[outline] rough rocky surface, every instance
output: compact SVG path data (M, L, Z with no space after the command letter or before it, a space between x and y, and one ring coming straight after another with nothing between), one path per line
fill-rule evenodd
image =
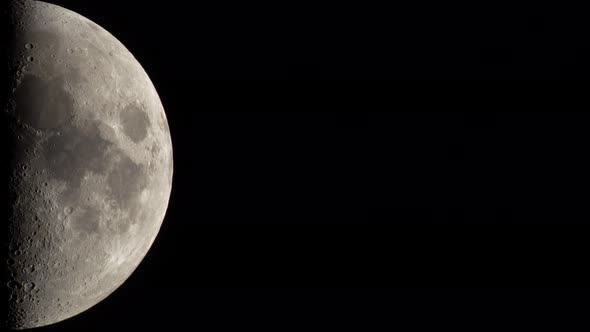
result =
M60 7L40 2L19 2L10 16L15 22L15 44L10 50L8 71L14 67L9 86L3 86L9 97L3 113L7 148L13 154L6 169L9 183L8 235L3 243L7 257L6 281L8 302L7 322L10 328L19 329L48 325L71 317L95 305L122 284L139 264L155 239L166 211L172 183L172 151L169 129L161 102L148 76L130 52L108 32L84 17Z

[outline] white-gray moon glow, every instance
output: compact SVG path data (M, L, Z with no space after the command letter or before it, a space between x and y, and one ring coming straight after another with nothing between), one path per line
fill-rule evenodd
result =
M171 192L173 167L172 144L167 119L160 99L148 75L136 59L115 37L93 22L69 10L39 1L22 1L16 10L15 51L10 62L16 69L11 96L5 111L14 141L9 192L11 196L7 243L8 257L8 311L6 321L10 329L24 329L50 325L72 317L90 308L108 296L124 282L138 266L155 240L165 216Z

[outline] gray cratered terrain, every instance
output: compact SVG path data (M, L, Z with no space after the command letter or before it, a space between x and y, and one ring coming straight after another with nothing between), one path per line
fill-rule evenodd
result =
M171 139L166 117L160 100L148 76L136 59L117 39L93 22L69 10L39 1L16 1L8 12L12 25L11 35L3 41L9 45L8 68L11 74L4 106L5 134L9 150L7 232L3 244L7 253L6 294L8 303L6 323L11 329L25 329L53 324L81 313L105 298L124 282L139 264L154 241L165 215L171 190L173 164Z

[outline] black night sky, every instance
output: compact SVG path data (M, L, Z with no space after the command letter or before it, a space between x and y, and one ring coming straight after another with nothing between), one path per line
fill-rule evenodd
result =
M175 154L175 181L169 209L159 237L138 270L113 295L83 314L39 331L124 331L135 330L186 331L335 331L524 330L537 325L566 331L588 307L588 218L586 214L588 118L581 96L588 93L579 82L542 80L588 78L587 43L572 43L577 37L537 23L541 14L529 10L427 4L392 8L350 4L166 1L55 1L50 1L76 11L103 26L127 46L145 68L159 92L170 122ZM576 30L575 18L560 28Z

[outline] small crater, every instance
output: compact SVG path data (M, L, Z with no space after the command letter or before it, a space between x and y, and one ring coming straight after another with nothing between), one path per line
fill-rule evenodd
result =
M35 289L36 285L33 283L28 283L28 282L24 284L23 289L24 291L28 293Z
M30 43L26 43L28 44L25 44L25 48L28 50L30 50L34 48L34 44Z

